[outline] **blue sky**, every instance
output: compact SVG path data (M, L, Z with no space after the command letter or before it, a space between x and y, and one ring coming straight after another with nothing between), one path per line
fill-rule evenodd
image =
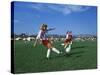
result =
M49 32L50 34L54 33L55 34L65 34L67 30L69 30L73 32L73 34L97 34L97 8L94 6L84 6L76 5L60 4L55 4L41 3L25 2L14 2L14 32L18 34L23 33L31 34L35 34L38 33L40 25L43 23L48 24L48 27L51 28L55 27L56 29L53 31Z

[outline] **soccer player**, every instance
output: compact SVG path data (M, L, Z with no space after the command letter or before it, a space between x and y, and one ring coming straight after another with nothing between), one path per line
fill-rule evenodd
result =
M36 42L35 40L34 46L36 46L37 40L40 39L43 45L48 48L46 57L49 58L51 50L52 51L53 51L58 54L60 54L60 51L55 48L52 44L48 38L46 34L47 32L55 29L56 28L52 28L48 29L48 26L46 24L42 24L40 28L40 30L36 38Z
M64 45L65 50L68 54L70 52L72 43L72 33L73 32L69 31L66 33L66 37L63 44L60 45Z

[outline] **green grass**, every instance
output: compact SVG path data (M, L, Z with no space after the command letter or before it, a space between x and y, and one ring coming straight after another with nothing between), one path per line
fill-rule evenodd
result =
M91 41L77 42L73 42L72 49L70 53L71 54L66 55L62 46L60 46L61 42L58 42L54 43L54 46L61 51L63 51L63 53L64 54L60 55L55 54L57 53L51 52L50 58L48 61L46 58L47 49L42 45L40 44L35 47L33 45L34 42L33 41L25 43L24 41L15 41L15 49L14 47L15 53L15 58L14 62L15 60L14 66L15 64L15 73L20 73L33 72L37 72L54 71L70 70L87 69L93 69L97 68L97 42L95 41Z

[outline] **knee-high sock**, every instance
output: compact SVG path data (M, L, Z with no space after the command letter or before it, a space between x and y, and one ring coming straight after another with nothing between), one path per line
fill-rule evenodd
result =
M65 50L68 46L68 44L67 44L64 46Z
M45 57L49 58L50 54L50 49L48 49L47 52L47 56Z
M70 52L71 48L71 47L70 43L69 45L66 49L66 52Z
M72 41L69 43L72 44Z
M70 43L68 47L71 49L71 45Z
M52 48L52 51L56 52L58 54L61 52L55 48Z

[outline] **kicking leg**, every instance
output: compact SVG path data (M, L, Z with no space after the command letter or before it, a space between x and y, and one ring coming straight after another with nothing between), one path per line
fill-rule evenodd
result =
M48 48L53 49L51 50L58 54L60 54L60 51L56 49L56 48L51 45L51 43L48 43Z
M53 51L58 54L60 54L60 51L53 47L52 50Z
M68 44L69 43L65 43L64 48L65 50L67 48Z

